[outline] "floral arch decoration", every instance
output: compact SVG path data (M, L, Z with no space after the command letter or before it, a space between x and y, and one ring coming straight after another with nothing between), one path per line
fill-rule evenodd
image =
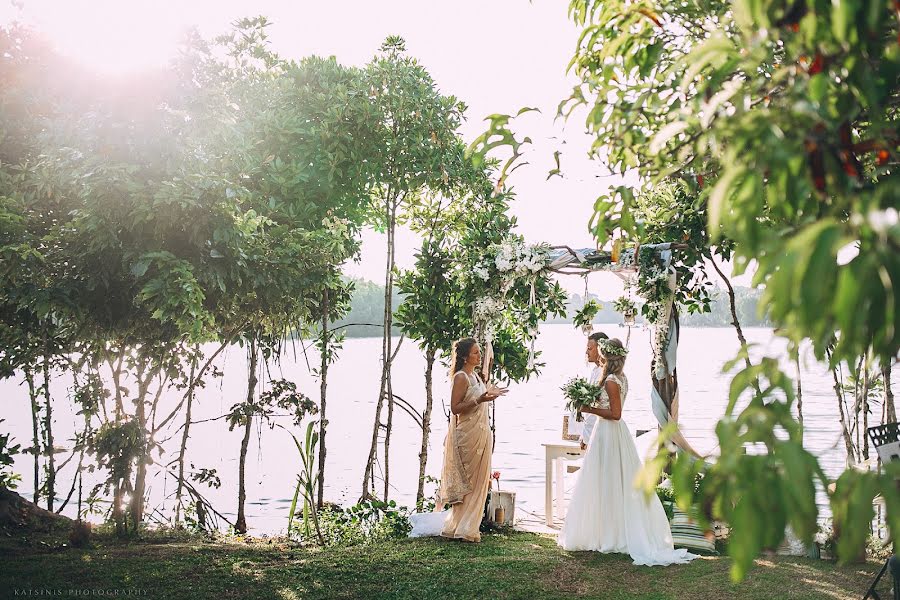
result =
M674 302L677 278L672 262L673 252L687 246L674 243L637 245L633 248L622 249L618 241L611 251L592 249L574 249L567 246L527 245L521 237L512 236L503 242L489 247L482 260L474 269L475 275L495 288L493 295L485 295L473 305L476 335L485 345L485 369L491 354L491 344L498 318L502 313L507 292L523 280L531 285L531 302L535 303L534 283L538 277L553 273L584 276L593 272L610 272L617 275L645 301L642 312L653 333L651 337L654 355L651 365L651 408L661 427L678 422L679 390L677 374L677 357L680 329L677 307ZM699 456L677 429L671 439L676 446L694 455ZM529 332L531 343L529 367L533 366L536 329Z

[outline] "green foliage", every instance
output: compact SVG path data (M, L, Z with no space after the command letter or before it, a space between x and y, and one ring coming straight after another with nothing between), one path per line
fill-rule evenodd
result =
M743 578L758 553L764 549L778 548L788 524L801 540L811 541L817 529L816 485L827 485L828 480L814 456L803 448L801 429L790 413L794 396L792 381L780 371L776 359L764 358L760 364L744 368L735 374L731 386L725 416L715 427L721 454L715 463L706 463L683 453L678 455L672 467L671 479L679 508L697 517L707 527L715 519L729 523L733 529L727 550L733 559L732 574L735 579ZM658 474L667 461L656 459L647 463L647 469ZM751 396L744 410L737 411L737 402L749 392ZM726 372L744 360L742 356L726 366ZM760 381L760 391L753 385Z
M467 215L465 231L460 242L461 251L458 258L459 270L457 285L462 291L464 304L474 308L477 300L502 298L502 308L496 321L493 342L495 375L502 381L522 381L538 373L541 365L539 359L529 365L529 347L537 331L539 324L552 316L565 314L565 292L544 270L531 277L515 277L513 286L504 291L496 288L502 283L498 278L485 277L481 272L487 255L486 250L504 243L523 244L524 239L514 234L515 219L508 214L509 203L515 196L510 192L502 192L485 199L482 208ZM476 329L473 309L462 321L466 335L471 335Z
M678 304L685 307L688 313L704 313L710 310L710 288L712 284L706 272L706 260L714 260L714 253L727 260L731 257L730 242L720 238L715 248L710 247L710 236L707 231L707 217L704 204L697 200L702 187L687 178L670 178L643 190L635 196L633 211L635 223L635 234L640 244L673 243L683 244L673 255L671 264L675 268L678 278L678 284L675 290L675 299Z
M68 62L31 32L18 26L0 28L0 70L6 84L0 92L0 257L0 374L7 375L77 351L93 371L108 366L113 376L112 394L95 385L76 396L87 418L109 419L106 402L115 397L112 427L135 427L115 432L134 444L113 445L113 430L101 430L96 441L111 444L97 455L117 472L116 486L134 489L140 505L154 424L147 422L163 386L186 389L193 345L207 341L254 341L270 359L289 333L305 331L322 317L319 302L325 288L344 296L337 266L354 255L375 172L366 158L374 154L381 140L363 71L314 57L296 63L283 60L268 47L266 18L238 21L231 32L210 43L191 38L171 68L142 80L126 97ZM279 407L299 420L311 409L308 401L287 383L276 382L269 394L232 413L231 425ZM140 455L138 468L129 472L121 462L132 449ZM337 317L344 303L336 300L328 317Z
M598 313L602 310L603 305L592 298L583 305L581 309L577 310L573 318L573 324L578 328L591 325Z
M655 253L648 248L642 247L639 251L638 265L639 269L635 285L638 295L645 300L641 308L643 316L651 323L658 324L659 319L664 318L664 309L673 298L675 293L669 284L669 274Z
M456 265L451 248L454 240L451 231L437 239L426 238L415 255L414 268L400 274L397 283L403 299L396 312L396 318L402 332L417 342L423 351L439 351L447 356L454 340L461 336L461 320L470 308L461 304L461 295L455 281Z
M140 423L135 419L129 419L119 423L109 422L104 424L93 433L90 445L91 452L96 455L98 466L107 470L108 477L105 483L107 488L114 485L126 487L139 457L147 456L148 441Z
M11 434L0 434L0 488L15 489L18 481L22 478L19 475L9 471L9 467L13 464L15 455L19 453L21 449L20 445L11 443ZM5 420L0 419L0 424Z
M379 544L389 540L406 538L412 528L408 516L408 510L403 507L398 507L394 501L384 502L372 500L357 504L346 509L331 505L322 509L318 515L325 547L344 547ZM307 531L296 526L294 530L302 541L312 541Z
M795 11L780 3L706 1L698 4L660 3L655 11L640 4L576 0L571 6L576 22L585 28L572 67L582 81L562 108L566 114L582 104L590 110L587 121L616 168L638 167L641 175L654 184L674 173L697 182L713 242L725 236L733 242L738 266L757 260L756 282L766 284L765 304L775 322L795 341L808 337L820 359L837 331L841 332L835 354L840 358L863 354L870 345L878 356L894 357L900 344L896 316L899 301L891 283L900 271L896 217L896 106L900 53L895 42L898 25L888 0L864 3L847 0L811 10L802 2ZM599 238L617 227L634 231L635 194L620 188L598 202L594 225ZM836 260L839 249L856 245L856 258Z
M754 285L764 286L760 308L791 342L790 353L808 338L818 359L827 356L832 365L870 355L892 361L900 349L896 284L900 279L900 228L897 221L897 132L900 56L892 1L778 2L706 0L692 3L572 0L569 12L582 31L571 67L580 82L559 109L564 116L583 106L588 129L596 135L595 152L604 155L615 170L637 169L644 191L619 186L597 200L591 225L600 243L615 233L638 237L649 234L643 219L649 214L656 231L672 240L680 228L690 241L707 238L724 258L732 257L739 273L755 261ZM811 540L816 524L815 488L829 483L815 458L803 449L800 428L790 415L794 386L771 357L734 374L727 416L717 426L721 455L713 466L678 457L673 472L676 493L683 508L693 504L688 482L697 471L707 474L697 498L706 518L725 518L734 528L729 546L735 579L743 577L759 550L777 547L788 524L805 541ZM831 497L841 560L854 559L872 511L868 502L877 491L885 495L889 522L900 514L893 483L887 475L844 473ZM703 309L704 294L695 288L688 308ZM698 254L681 265L701 277ZM750 391L751 398L738 409L738 399ZM674 229L664 225L669 213Z
M383 285L364 280L352 279L347 283L352 284L350 303L348 312L334 323L335 328L341 327L348 337L380 336L382 332L382 323L384 311L384 289ZM392 306L402 307L403 295L400 290L406 289L406 285L402 282L403 274L398 279L399 289L395 288L392 293ZM393 331L393 335L400 335L401 331L395 324Z
M633 315L636 313L637 309L635 302L626 296L623 296L616 299L613 305L614 310L624 315L629 314Z
M402 38L393 37L386 40L377 56L367 66L364 73L369 102L374 112L374 148L380 149L367 158L376 172L376 185L373 193L371 218L377 227L388 228L392 218L399 216L397 209L400 204L412 209L424 195L436 193L451 193L465 177L470 168L464 159L464 149L457 134L466 106L453 96L443 96L426 69L406 53Z
M480 166L488 162L488 154L493 150L500 147L508 147L511 151L511 155L503 164L500 170L496 188L500 190L504 189L507 176L526 163L518 161L523 154L522 148L532 142L528 136L519 141L509 127L511 121L515 118L530 112L541 112L536 108L525 107L519 110L515 116L504 114L492 114L485 118L489 124L487 129L470 144L466 154L471 156L475 165ZM556 173L552 171L549 177L555 174L559 174L559 153L555 153L555 158L557 165Z
M216 469L199 468L199 470L191 474L191 480L197 483L206 485L212 488L220 489L221 485L221 480Z
M667 517L671 521L674 515L674 506L676 502L675 494L673 489L659 486L654 489L661 502Z
M298 499L302 498L302 534L306 539L310 539L314 533L320 545L324 546L326 542L321 529L320 514L316 502L316 483L317 479L316 460L316 448L319 441L319 435L315 428L317 422L311 421L307 426L304 441L300 441L293 433L286 429L294 441L301 459L301 466L288 515L288 532L291 533L293 521L297 511Z
M244 426L255 417L268 422L276 413L276 407L287 411L295 424L299 425L307 415L318 413L318 408L314 402L303 394L296 391L296 384L287 380L269 380L269 389L251 400L233 404L226 418L230 430L240 426Z
M436 496L441 484L441 479L426 475L423 479L423 484L430 484L434 485L434 491L430 494L425 494L423 490L423 497L417 501L415 512L421 513L424 512L433 512L436 506L435 501ZM441 509L445 509L448 505L444 505Z

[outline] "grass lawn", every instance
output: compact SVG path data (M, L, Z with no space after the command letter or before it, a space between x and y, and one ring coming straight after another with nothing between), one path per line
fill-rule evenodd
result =
M199 537L150 534L142 541L118 542L106 536L95 536L92 548L82 550L64 547L52 539L23 538L0 532L0 597L111 597L118 589L118 596L157 599L250 598L299 599L328 598L535 598L674 599L716 599L861 598L880 565L873 561L843 568L826 561L784 557L761 558L743 584L730 583L728 558L703 557L688 565L665 567L634 567L627 556L560 551L553 537L524 533L486 535L482 544L473 545L437 539L401 540L369 546L320 550L297 547L278 540L209 540ZM884 598L890 597L889 585L885 579L879 589Z

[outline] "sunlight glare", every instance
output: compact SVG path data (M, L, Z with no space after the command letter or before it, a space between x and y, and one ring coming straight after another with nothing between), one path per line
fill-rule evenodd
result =
M120 75L164 66L175 55L178 42L186 26L171 9L171 5L143 1L121 2L98 0L91 2L37 3L26 5L37 28L45 33L60 52L89 69L105 75Z

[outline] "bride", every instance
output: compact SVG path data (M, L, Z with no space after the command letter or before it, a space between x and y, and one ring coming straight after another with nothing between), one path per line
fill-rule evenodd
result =
M628 390L628 381L623 372L627 351L618 339L600 339L598 343L602 367L599 384L603 390L599 398L599 407L590 407L582 410L598 417L589 441L583 465L577 481L558 543L563 549L580 551L587 550L608 553L628 553L636 565L664 565L688 562L697 557L683 549L674 549L669 523L659 498L653 493L648 499L633 483L641 464L635 444L625 422L621 420L622 409Z

